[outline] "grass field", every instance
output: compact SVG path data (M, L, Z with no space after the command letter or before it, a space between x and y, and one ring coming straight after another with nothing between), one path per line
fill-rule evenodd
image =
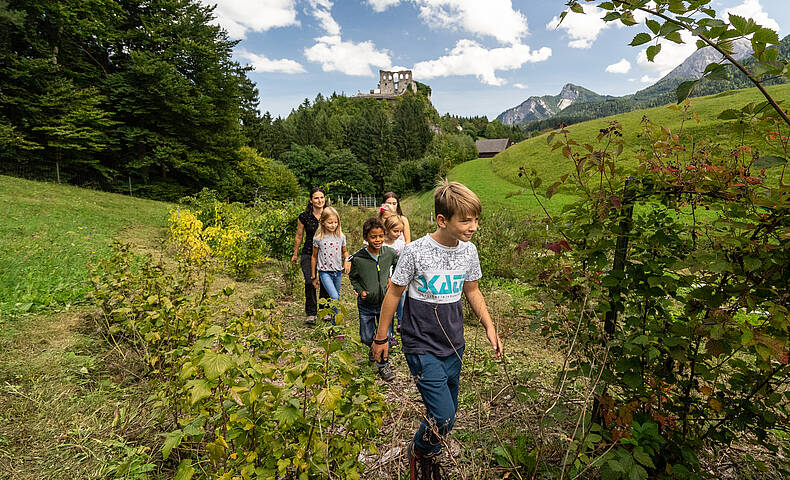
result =
M640 137L642 117L646 116L655 124L669 126L675 134L681 125L682 113L663 106L589 121L568 127L571 136L580 143L594 143L599 130L606 127L611 120L618 120L623 127L624 138L626 145L621 157L622 165L628 169L637 166L636 153L649 144L645 137ZM571 163L562 155L560 150L551 151L544 134L524 141L510 148L493 159L492 168L501 178L518 185L527 185L518 175L520 167L534 168L547 186L569 171ZM693 121L686 122L685 131L697 138L703 138L727 146L734 146L739 139L733 135L728 123L716 118L722 111L733 108L739 109L750 102L761 102L765 100L756 88L724 92L713 96L694 98L691 103L691 111L696 111L700 120L699 124ZM790 85L779 85L766 88L778 100L790 99ZM765 139L751 138L753 144L760 147L762 155L774 155L779 153L771 150Z
M0 175L0 253L0 319L8 315L36 311L81 302L89 288L88 275L90 262L106 253L110 243L122 230L165 225L169 205L164 203L83 189L75 187L22 180Z

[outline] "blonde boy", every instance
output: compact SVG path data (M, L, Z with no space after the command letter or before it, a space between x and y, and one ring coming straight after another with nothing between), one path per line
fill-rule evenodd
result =
M471 307L483 325L488 339L497 357L501 355L502 346L477 283L482 274L476 248L470 241L478 227L481 205L477 196L461 183L443 180L435 190L434 197L437 227L435 231L405 246L401 254L382 305L380 320L372 349L374 358L379 362L388 357L388 329L402 293L408 289L401 329L403 351L426 408L426 415L409 446L409 467L411 479L439 480L440 476L436 457L441 451L443 438L452 429L456 413L461 362L464 350L463 321L461 292L465 295Z

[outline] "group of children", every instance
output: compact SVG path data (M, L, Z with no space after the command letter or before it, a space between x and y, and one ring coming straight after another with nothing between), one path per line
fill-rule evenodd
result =
M481 204L476 195L461 183L443 181L434 192L436 230L412 242L404 232L408 222L384 205L379 216L365 220L362 230L365 246L349 257L338 212L330 207L324 208L313 242L312 268L314 286L322 284L333 300L339 299L340 273L345 270L357 295L360 341L369 347L369 360L375 363L382 380L391 381L396 377L388 362L389 348L395 344L392 328L393 319L397 314L404 357L426 407L426 413L408 449L410 479L435 480L441 478L437 456L442 451L442 439L452 429L458 405L458 393L461 363L465 345L463 332L462 293L483 325L487 338L497 357L502 353L502 346L478 286L482 274L476 247L470 241L478 226Z

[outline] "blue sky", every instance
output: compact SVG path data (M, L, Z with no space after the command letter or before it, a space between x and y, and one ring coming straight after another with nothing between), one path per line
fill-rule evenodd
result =
M379 69L413 69L415 79L432 86L432 102L441 114L486 115L490 118L534 95L557 94L565 83L574 83L602 94L619 95L631 93L652 84L695 50L693 41L681 46L666 42L655 63L646 62L643 47L627 47L634 34L647 29L644 25L627 28L613 23L605 24L593 4L585 6L588 15L572 14L557 28L557 16L565 9L563 0L200 0L207 4L216 4L216 21L240 42L234 52L236 59L255 68L249 77L259 85L261 110L284 116L305 99L336 92L350 95L376 88ZM714 0L711 4L721 14L731 11L778 30L781 38L790 32L790 0Z

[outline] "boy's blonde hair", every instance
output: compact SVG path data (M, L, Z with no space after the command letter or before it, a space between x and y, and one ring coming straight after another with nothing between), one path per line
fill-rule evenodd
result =
M329 234L329 232L324 231L324 222L330 217L334 216L338 220L338 225L335 231L331 234L338 237L344 237L344 234L342 233L341 222L340 217L336 209L328 206L324 207L319 221L319 225L317 230L314 236L314 238L320 239Z
M405 225L400 215L395 214L390 216L386 218L384 222L383 221L385 231L387 234L393 229L399 226L403 228Z
M448 181L446 178L439 181L434 193L435 215L443 215L448 222L453 215L460 214L466 216L480 217L482 209L482 205L477 195L464 185L458 182L452 181Z

